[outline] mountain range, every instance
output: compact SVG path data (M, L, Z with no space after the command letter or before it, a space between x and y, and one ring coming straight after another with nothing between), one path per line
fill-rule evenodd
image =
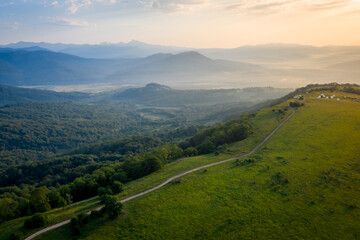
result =
M78 92L58 92L47 90L43 90L10 86L6 85L0 85L0 106L3 105L17 103L40 102L62 102L84 104L95 104L116 105L120 102L124 102L146 106L176 106L176 107L188 105L209 105L229 103L247 102L253 104L267 100L281 97L289 93L293 89L281 88L270 88L272 87L260 88L230 89L198 90L180 90L171 88L167 86L155 83L150 83L143 87L134 88L130 88L123 90L117 90L94 94Z
M331 46L319 47L299 45L279 44L273 44L254 46L247 46L231 49L194 49L145 44L137 41L128 43L88 45L40 43L21 42L0 47L0 84L4 84L16 86L45 86L49 88L56 86L68 86L81 85L88 89L89 85L95 84L95 88L104 85L116 88L127 86L142 86L152 82L168 85L172 87L185 89L240 88L255 86L296 87L315 82L319 83L328 82L359 82L360 76L358 69L360 69L360 47L341 47Z
M188 52L177 54L156 54L145 58L131 59L95 59L83 58L67 54L54 52L45 50L38 50L16 49L5 48L0 50L0 83L17 86L61 85L87 84L94 83L133 84L142 84L152 82L157 80L160 82L177 82L195 81L205 80L208 75L219 76L226 72L235 73L248 73L252 71L257 71L263 68L253 64L220 60L214 60L204 56L196 52ZM194 76L196 76L196 80L194 81Z

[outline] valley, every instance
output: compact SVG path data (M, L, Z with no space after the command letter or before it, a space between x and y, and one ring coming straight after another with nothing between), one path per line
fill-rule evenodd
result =
M137 1L115 0L1 0L0 8L0 240L116 240L240 240L360 240L360 17L360 0L320 0L316 1L280 0L145 0Z
M175 239L179 238L218 239L258 238L285 239L296 237L311 239L317 236L322 239L331 239L335 236L344 239L354 239L359 234L357 226L358 206L356 185L359 180L357 168L357 147L360 139L356 132L360 110L358 96L348 90L357 88L338 85L313 85L298 90L271 107L266 107L258 111L249 119L254 130L250 137L238 142L230 144L228 149L218 154L211 153L194 157L182 158L169 163L159 170L151 174L125 184L124 191L116 196L122 199L147 190L182 172L204 165L245 154L259 144L276 126L290 115L291 111L286 107L291 100L292 96L303 95L305 100L299 101L305 105L296 108L296 114L273 135L258 151L242 160L234 160L183 176L178 180L174 180L162 188L125 203L123 215L114 220L102 217L93 219L81 229L78 239L111 239L115 238L134 239L142 238L153 239ZM51 218L50 225L68 218L77 212L93 209L100 204L96 197L74 205L68 209L59 209L45 214ZM69 224L41 235L37 239L71 239L72 231ZM22 231L25 236L35 231L29 231L21 227L23 219L19 218L2 224L2 229L10 229L0 234L4 239L13 231ZM330 96L334 95L340 99L317 99L320 93Z

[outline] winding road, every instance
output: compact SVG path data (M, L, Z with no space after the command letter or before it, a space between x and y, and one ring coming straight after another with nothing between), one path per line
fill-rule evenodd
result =
M120 202L124 203L131 200L149 193L158 189L164 186L170 182L178 178L202 169L217 165L238 159L246 157L252 154L256 151L268 141L278 130L282 125L289 121L290 118L295 114L295 110L294 109L290 107L292 111L292 113L272 131L264 140L251 151L248 153L232 158L213 163L201 166L187 171L176 175L168 179L159 185L140 193L131 196L120 201ZM48 227L41 230L31 235L24 240L29 240L33 239L41 234L46 232L60 227L69 223L70 223L70 219L67 220L59 223ZM98 210L102 208L102 206L101 206L96 209Z

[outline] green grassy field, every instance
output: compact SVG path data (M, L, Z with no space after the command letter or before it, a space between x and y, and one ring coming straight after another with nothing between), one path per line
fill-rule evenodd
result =
M160 170L150 175L126 184L124 191L118 197L122 199L137 193L141 192L157 185L169 178L177 174L194 168L199 166L218 161L242 154L248 152L260 142L277 126L278 122L285 118L290 112L290 111L281 116L277 113L266 110L260 111L252 121L255 129L253 135L249 138L241 142L234 143L229 146L229 151L218 156L212 154L201 156L180 159L166 165ZM48 226L70 218L75 215L81 212L86 212L100 205L97 197L73 205L70 209L60 209L51 211L46 214L50 219ZM28 230L22 227L26 217L16 219L0 224L0 240L4 240L8 239L12 232L21 232L25 237L39 230ZM59 228L62 233L67 231L67 227ZM49 236L53 237L52 235L59 230L49 232ZM60 234L58 239L68 239ZM102 224L103 219L96 224Z
M181 183L173 183L147 195L126 203L124 215L116 220L101 219L92 221L82 229L79 239L360 239L360 193L359 189L360 177L360 103L352 100L315 99L316 93L306 96L305 106L299 108L291 120L287 123L253 156L255 163L235 165L235 161L213 167L182 177ZM276 116L270 109L262 109L254 120L258 130L264 131L247 140L233 145L231 149L239 149L229 154L216 157L211 155L203 157L183 159L167 166L161 171L129 184L122 196L127 196L152 186L168 176L196 165L200 162L206 163L248 151L276 125ZM68 239L71 235L70 228L66 226L45 234L37 239ZM352 96L350 94L334 93L338 95Z
M163 188L125 204L124 214L116 220L110 220L105 218L95 219L81 229L80 239L356 239L360 238L360 193L359 189L360 175L359 147L360 141L360 103L355 100L344 100L316 99L317 93L306 95L305 106L299 108L291 120L287 123L252 157L255 163L237 165L233 162L216 166L182 177L181 182L169 184ZM162 170L125 185L125 191L118 195L120 199L150 188L176 174L198 166L239 155L248 152L266 137L276 125L288 115L290 110L280 118L273 109L283 108L287 103L259 111L252 120L256 130L250 138L231 145L229 152L215 156L213 154L178 160L165 166ZM52 212L48 213L54 223L66 219L79 212L84 212L98 204L96 198L81 203L69 210L58 210L56 215ZM21 227L24 219L17 219L0 225L0 239L6 239L11 232L22 231L26 236L30 233ZM44 234L36 239L73 239L68 225ZM356 96L346 93L330 93L339 96Z

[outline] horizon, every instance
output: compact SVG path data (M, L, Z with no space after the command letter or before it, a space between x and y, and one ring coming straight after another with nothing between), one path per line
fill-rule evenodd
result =
M48 44L53 44L76 45L88 45L92 46L99 45L118 45L122 44L127 45L134 43L147 44L147 45L167 47L187 48L192 51L199 49L230 49L246 47L269 46L281 45L284 46L304 46L321 48L330 47L360 47L360 43L352 45L336 45L332 44L316 45L307 44L279 42L272 42L257 44L248 44L240 45L232 47L188 47L180 45L169 45L157 43L152 43L135 39L127 41L111 42L97 42L93 43L85 42L80 43L74 42L69 42L35 41L34 42L21 40L17 41L4 43L0 44L0 47L22 43L43 44L43 43Z
M317 46L356 46L360 44L360 27L358 23L360 19L360 0L321 0L316 2L305 0L294 0L280 1L272 0L244 1L240 2L231 0L222 1L216 0L173 0L169 1L159 0L133 1L105 0L24 0L15 2L11 0L4 0L0 5L0 33L3 37L0 41L2 45L21 41L32 42L46 42L53 43L57 42L79 44L98 44L104 42L128 42L132 39L139 39L143 42L169 46L181 46L189 48L231 48L250 45L261 45L271 43L295 44Z

